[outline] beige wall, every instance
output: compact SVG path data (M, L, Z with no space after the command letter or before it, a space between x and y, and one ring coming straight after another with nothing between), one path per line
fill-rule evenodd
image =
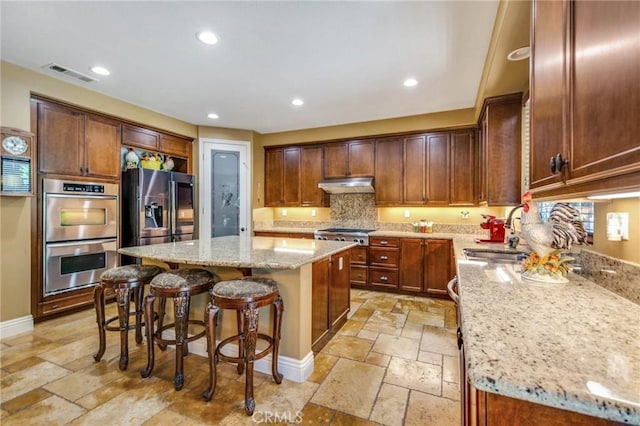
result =
M594 244L592 248L593 250L615 258L621 259L640 264L640 198L629 199L612 200L609 202L599 202L595 204ZM606 214L609 212L629 212L629 240L621 241L608 241L606 237Z

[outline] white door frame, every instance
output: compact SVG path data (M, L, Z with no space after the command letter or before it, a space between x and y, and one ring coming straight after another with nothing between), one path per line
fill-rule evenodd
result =
M211 149L237 151L240 153L240 180L239 185L241 189L239 227L245 229L243 235L252 235L252 212L251 208L252 192L252 144L248 141L239 141L210 138L199 138L199 190L200 212L199 239L210 238L211 208L210 191L205 190L210 184L210 176L205 175L211 170L211 165L204 152ZM242 174L242 169L246 172Z

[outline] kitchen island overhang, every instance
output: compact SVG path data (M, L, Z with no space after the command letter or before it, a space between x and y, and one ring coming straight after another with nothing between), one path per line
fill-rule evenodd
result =
M312 329L312 263L357 246L355 242L324 241L303 239L241 236L226 236L216 238L168 243L147 246L127 247L119 249L119 253L142 259L144 263L163 263L174 268L201 267L213 271L224 280L238 277L243 270L250 269L253 276L273 278L277 283L284 302L284 310L279 360L280 370L289 381L304 382L313 372ZM223 338L237 333L235 313L223 311L217 334ZM203 315L210 296L202 294L191 299L191 316ZM261 332L269 333L271 321L271 307L260 309L259 326ZM202 339L190 344L189 351L207 357L206 342ZM268 356L256 362L256 370L269 374L271 358Z

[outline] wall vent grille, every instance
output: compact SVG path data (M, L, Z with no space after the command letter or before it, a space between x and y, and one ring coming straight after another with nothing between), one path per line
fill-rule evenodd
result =
M87 83L98 81L97 79L81 73L72 69L60 65L55 63L51 63L42 67L57 73L63 74L69 77L77 79Z

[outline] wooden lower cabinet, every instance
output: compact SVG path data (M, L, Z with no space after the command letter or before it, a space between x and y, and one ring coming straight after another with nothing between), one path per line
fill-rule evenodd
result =
M345 250L327 258L316 261L312 265L312 350L317 353L346 322L350 306L350 250Z
M351 287L364 289L367 288L368 280L368 247L364 246L359 246L351 249L350 260L350 281Z
M442 239L400 238L399 286L400 290L409 292L424 293L429 296L448 297L447 284L453 275L452 260L451 254L452 248L451 241Z

